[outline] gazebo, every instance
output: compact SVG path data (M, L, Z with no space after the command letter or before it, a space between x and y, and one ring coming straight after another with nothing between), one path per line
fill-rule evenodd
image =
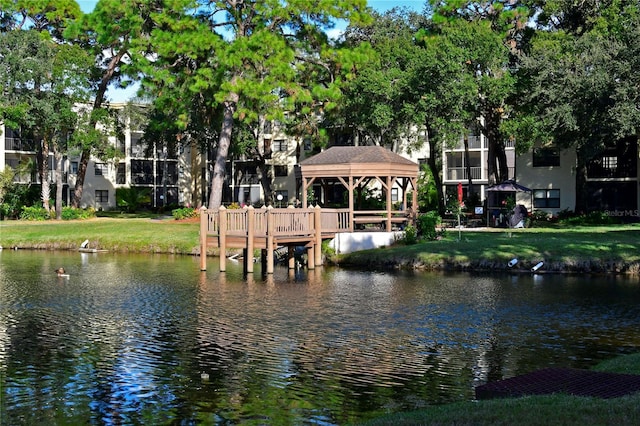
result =
M508 180L501 183L490 186L487 190L488 194L487 205L487 224L491 226L491 216L493 213L494 221L502 222L499 218L502 212L505 217L512 212L504 212L504 207L503 203L506 199L506 197L514 197L514 202L517 193L530 193L532 197L532 190L517 183L513 180ZM533 198L530 199L531 209L533 209Z
M307 208L307 192L314 184L319 183L326 192L331 185L340 184L348 191L348 200L349 216L352 232L356 223L380 223L384 225L387 231L391 231L393 222L414 222L417 209L417 183L419 171L419 165L385 148L378 146L335 146L304 160L299 165L298 172L302 187L302 207ZM355 211L355 195L373 182L377 182L385 195L386 201L386 209L375 211L369 210ZM402 190L402 211L392 211L392 188L397 185ZM407 195L409 189L413 189L410 209L408 204Z

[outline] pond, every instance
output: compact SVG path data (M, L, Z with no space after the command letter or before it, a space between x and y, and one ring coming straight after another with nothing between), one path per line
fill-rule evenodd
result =
M292 273L279 266L271 278L257 273L244 278L240 265L229 263L227 273L220 274L212 258L207 272L199 272L198 258L186 256L16 251L0 251L0 424L345 424L384 414L474 398L474 386L550 366L587 368L602 360L637 351L640 343L640 286L636 278L545 275L402 273L347 270L327 267ZM71 276L61 278L52 272L62 265Z

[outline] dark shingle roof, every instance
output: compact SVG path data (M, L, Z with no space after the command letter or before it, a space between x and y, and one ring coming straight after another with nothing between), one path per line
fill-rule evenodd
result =
M417 164L385 148L378 146L333 146L326 150L302 161L300 165L324 165L341 164L364 163L387 163L411 165Z

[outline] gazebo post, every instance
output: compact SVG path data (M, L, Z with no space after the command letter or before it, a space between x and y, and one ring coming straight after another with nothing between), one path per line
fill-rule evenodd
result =
M386 194L386 208L387 212L386 229L387 233L392 231L392 216L391 218L392 210L392 200L391 193L392 179L390 175L386 175L386 180L385 188Z
M349 198L349 232L353 233L354 231L354 196L353 189L354 191L353 184L353 176L349 176L349 184L347 190L348 188Z

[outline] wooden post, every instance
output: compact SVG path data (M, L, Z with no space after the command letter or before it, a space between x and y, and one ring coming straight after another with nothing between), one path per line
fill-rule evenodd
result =
M392 214L392 204L391 189L393 182L390 176L386 176L386 208L387 212L386 229L387 233L392 231L392 220L391 222Z
M255 226L255 212L253 206L246 207L247 223L247 234L246 251L244 259L245 272L249 273L253 273L254 269L253 262L254 242Z
M288 255L287 253L288 259L288 266L289 270L291 270L295 269L295 247L289 244L288 249Z
M220 272L226 272L226 243L227 221L227 214L225 206L220 206L219 211L219 248L220 252L219 255L219 262Z
M200 271L206 271L207 267L207 241L208 223L209 219L207 209L203 206L200 210Z
M266 261L266 274L273 274L274 270L274 232L274 219L272 214L272 208L273 207L269 206L266 214L267 218L267 228Z
M314 213L314 219L315 241L315 265L322 266L322 251L321 247L322 245L322 223L321 219L322 213L320 205L316 205Z
M309 246L307 248L307 267L310 271L311 270L315 269L315 246L314 242L310 242Z

